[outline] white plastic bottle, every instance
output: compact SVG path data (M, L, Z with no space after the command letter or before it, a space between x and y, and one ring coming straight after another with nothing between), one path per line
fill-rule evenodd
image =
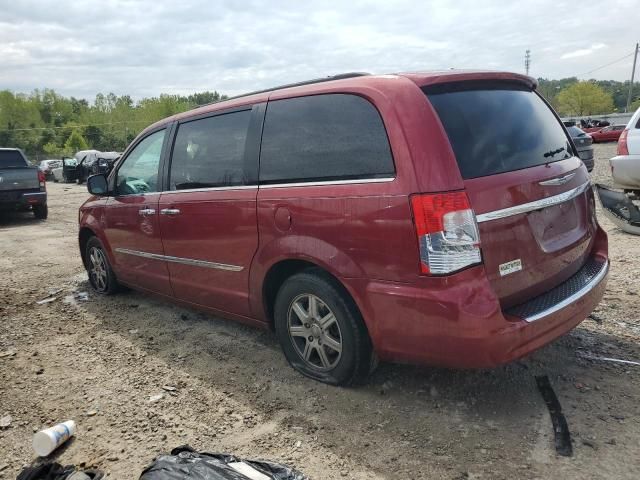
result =
M74 435L76 430L76 425L73 420L69 420L38 432L33 436L33 447L37 455L43 457L48 455Z

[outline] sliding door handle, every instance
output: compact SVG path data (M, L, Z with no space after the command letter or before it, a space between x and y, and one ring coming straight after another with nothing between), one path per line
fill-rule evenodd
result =
M180 214L181 213L179 209L171 208L164 208L166 209L161 209L160 212L163 215L175 216Z
M157 210L149 208L139 209L139 215L144 216L148 216L153 215L157 212L155 211Z

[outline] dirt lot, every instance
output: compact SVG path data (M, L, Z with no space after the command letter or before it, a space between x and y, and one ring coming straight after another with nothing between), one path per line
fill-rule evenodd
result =
M598 310L575 331L523 361L490 371L456 371L382 364L367 386L349 389L332 388L303 378L287 366L273 334L212 317L133 292L103 299L89 292L88 301L73 300L72 293L90 291L76 248L77 209L87 195L85 186L50 184L50 218L40 223L26 215L0 219L0 414L12 416L10 427L0 430L0 478L14 478L21 467L34 461L30 440L36 429L71 418L78 423L77 437L58 455L61 463L93 465L109 472L110 478L134 479L156 454L186 443L196 448L285 461L299 468L314 479L419 479L640 478L640 367L593 360L584 356L604 356L640 361L640 288L640 238L626 235L600 217L609 234L612 268L606 296ZM548 375L563 407L573 439L574 457L556 456L549 412L536 387L535 375ZM609 182L608 160L616 145L598 145L594 181ZM53 292L57 300L37 306L36 302Z

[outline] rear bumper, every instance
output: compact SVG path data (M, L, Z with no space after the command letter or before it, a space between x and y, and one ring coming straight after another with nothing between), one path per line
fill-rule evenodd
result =
M46 192L0 192L0 209L5 210L16 210L27 209L31 206L36 205L44 205L47 201L47 193Z
M612 176L616 187L626 189L640 190L640 155L622 155L611 158L609 161L612 169Z
M600 301L606 288L608 269L606 234L600 229L592 257L603 265L603 271L583 288L572 291L570 301L546 306L537 318L525 320L502 310L481 266L469 269L451 277L449 282L439 282L439 288L372 281L365 286L363 313L378 355L384 360L459 368L489 368L518 359L542 347L571 330L589 315Z

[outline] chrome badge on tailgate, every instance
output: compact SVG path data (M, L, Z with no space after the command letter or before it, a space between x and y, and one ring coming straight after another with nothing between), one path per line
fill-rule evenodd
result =
M505 276L522 270L522 263L521 259L516 259L499 265L500 276Z

